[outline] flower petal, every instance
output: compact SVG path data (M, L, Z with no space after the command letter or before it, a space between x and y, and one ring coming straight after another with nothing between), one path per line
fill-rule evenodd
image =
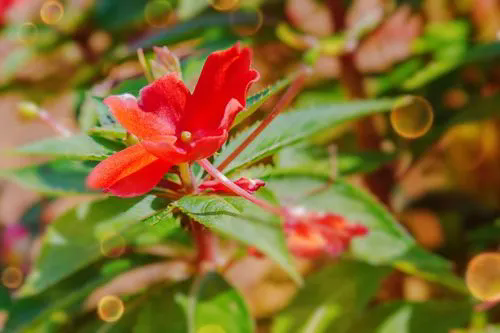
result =
M177 140L177 136L161 136L142 141L141 143L146 150L157 157L161 159L165 162L172 165L177 164L183 163L189 161L189 157L186 150L176 145Z
M174 134L179 123L180 117L184 114L187 101L191 94L188 89L175 73L169 73L145 87L141 89L138 104L140 108L149 116L155 116L160 118L164 124L170 125L170 131L163 131L162 135L167 135Z
M145 193L158 183L163 175L167 172L170 166L145 150L141 144L137 144L116 153L100 163L93 169L87 179L87 187L94 189L101 189L112 193L118 196L126 197L139 195Z
M131 197L143 195L150 191L156 186L172 166L161 160L157 160L136 172L120 180L105 190L108 192L116 196L125 197Z
M124 126L126 130L140 138L146 138L172 132L173 126L167 122L163 121L158 115L146 113L139 108L138 103L135 97L129 94L122 94L124 95L111 96L105 99L104 102L110 109L119 122Z
M241 48L238 43L230 49L213 53L207 58L198 82L192 95L188 100L185 116L181 121L185 129L195 133L200 131L204 131L204 135L212 135L211 132L222 128L227 130L231 124L237 112L241 111L246 103L246 94L250 84L258 79L259 75L257 71L250 69L251 57L252 57L250 48ZM226 108L233 98L240 104L232 102L232 107Z

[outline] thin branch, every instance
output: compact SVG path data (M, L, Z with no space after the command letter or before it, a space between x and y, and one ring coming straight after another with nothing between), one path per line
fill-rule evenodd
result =
M218 166L218 170L223 171L244 149L248 147L253 140L289 105L293 99L300 91L304 85L307 74L305 71L299 74L292 84L278 102L275 106L272 111L246 139Z
M201 160L197 161L212 177L218 180L230 190L235 194L244 198L255 204L265 210L273 214L282 216L286 213L280 207L276 207L272 205L265 201L261 200L257 198L240 187L230 180L216 168L206 159Z

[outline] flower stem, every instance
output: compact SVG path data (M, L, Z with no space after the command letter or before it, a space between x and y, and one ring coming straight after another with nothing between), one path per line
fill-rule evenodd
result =
M183 164L179 164L179 167L180 177L186 190L188 193L193 192L193 191L195 187L193 181L193 177L191 169L189 164L187 163L181 163Z
M218 180L235 194L244 198L255 204L265 210L273 214L282 216L286 213L280 207L276 207L272 205L265 201L261 200L257 198L240 187L230 180L216 168L206 159L201 160L197 161L212 177Z
M155 80L154 79L151 73L151 69L149 63L145 57L144 52L142 48L138 48L140 49L137 49L137 53L139 61L144 72L145 76L149 83L153 82Z
M252 133L218 166L218 170L222 171L261 133L290 103L293 99L300 91L304 85L307 73L304 71L300 73L275 106L272 111L268 115Z
M41 109L38 114L39 119L41 120L49 126L56 132L61 135L65 137L70 137L73 133L67 128L63 125L55 120L46 110Z
M197 252L198 250L196 261L199 273L203 273L209 270L214 270L216 262L215 261L216 256L215 245L215 241L214 236L210 230L196 221L192 220L190 222L192 234L197 246Z

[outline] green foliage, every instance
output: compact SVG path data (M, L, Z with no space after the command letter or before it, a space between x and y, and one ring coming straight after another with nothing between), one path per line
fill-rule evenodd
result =
M417 245L401 226L381 204L376 202L373 198L338 178L329 187L325 178L319 178L308 175L294 175L296 176L283 177L277 176L266 179L268 188L283 202L296 203L309 209L336 213L347 218L350 222L360 223L368 227L370 231L367 236L354 240L351 250L352 254L356 259L365 261L373 265L392 265L411 274L421 275L426 278L446 285L464 293L465 287L462 281L454 275L448 262L438 256L428 252Z
M387 268L373 266L359 262L346 260L333 263L310 275L305 282L305 287L299 293L288 307L274 319L271 333L301 333L312 332L319 333L334 332L339 333L344 332L355 323L358 317L376 292L381 281L388 272Z
M41 253L22 291L25 295L38 293L103 257L102 246L103 242L110 242L108 246L125 246L120 242L128 242L150 226L144 220L157 214L161 214L162 222L173 230L176 226L176 222L169 213L162 212L167 203L152 196L138 198L128 199L111 198L94 202L82 204L64 214L49 226L41 249Z
M195 220L211 229L219 232L222 234L238 240L248 245L254 246L275 261L299 283L302 279L297 272L287 249L282 228L278 218L267 213L255 205L240 197L206 195L204 196L186 196L173 204L178 207L186 214ZM269 192L263 190L261 191L269 196Z
M41 155L62 158L82 160L102 160L119 150L123 149L124 145L104 138L80 134L72 136L69 138L53 138L45 139L22 147L14 151L17 153L31 155Z
M464 301L429 301L431 302L419 303L395 302L382 305L377 307L359 318L349 333L369 333L373 332L388 333L398 332L399 333L418 333L422 332L435 333L447 332L452 329L462 326L468 322L471 312L471 303Z
M222 276L216 273L208 273L194 283L186 301L190 331L195 332L206 330L230 332L241 333L250 333L254 332L254 323L246 304L239 292L226 282Z
M377 112L390 110L394 102L394 99L384 99L386 100L363 101L337 104L332 104L319 107L288 112L279 116L237 157L228 166L224 171L228 173L259 160L276 152L282 148L308 138L324 130L348 121ZM241 133L226 146L216 158L214 164L218 165L237 147L244 141L257 126L257 124Z
M63 160L58 160L42 164L30 166L17 169L0 171L0 176L17 182L26 187L41 193L51 195L64 195L84 193L93 193L85 186L85 180L89 173L96 164L92 162L69 161Z

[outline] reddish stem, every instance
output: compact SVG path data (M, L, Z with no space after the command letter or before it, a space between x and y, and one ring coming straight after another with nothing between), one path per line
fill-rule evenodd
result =
M303 72L298 75L291 85L275 106L272 111L248 137L217 167L221 171L223 171L252 141L279 115L290 103L293 99L300 91L305 83L306 74L307 73Z
M197 251L198 251L196 260L198 267L199 272L203 273L207 270L211 270L214 268L216 255L215 250L214 236L211 231L199 223L191 219L191 231L197 246Z
M72 135L71 131L61 124L54 119L48 112L44 110L40 110L38 114L39 119L46 123L49 126L56 132L65 137L69 137Z
M282 216L286 213L280 208L272 205L265 201L261 200L257 198L240 187L230 180L216 168L206 159L201 160L197 161L212 177L218 180L235 194L244 198L255 204L265 210L273 214Z

